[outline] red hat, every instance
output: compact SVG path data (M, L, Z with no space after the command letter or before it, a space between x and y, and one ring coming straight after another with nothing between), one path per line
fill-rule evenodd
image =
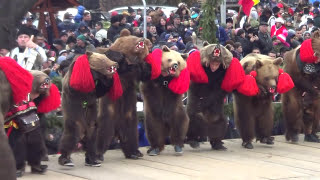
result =
M118 15L118 12L116 11L112 11L111 13L111 17L114 16Z
M300 49L300 58L302 62L309 63L313 63L318 59L316 58L318 57L314 56L314 52L312 46L312 39L307 39L309 40L306 40L301 44Z
M277 6L279 8L284 8L283 4L282 3L278 3Z
M23 68L14 60L9 57L1 57L0 60L0 68L4 73L7 79L10 84L13 98L15 104L19 103L27 98L28 94L31 92L32 88L33 77L32 74Z

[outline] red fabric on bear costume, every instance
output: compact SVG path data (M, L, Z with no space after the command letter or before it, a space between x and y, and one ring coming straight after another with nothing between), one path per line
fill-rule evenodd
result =
M159 77L161 73L161 66L162 60L161 62L162 54L162 50L160 49L156 49L151 53L149 53L145 59L146 62L151 65L152 70L151 73L151 78L149 79L153 80Z
M119 75L117 72L113 75L113 84L107 95L108 95L109 98L114 101L118 99L118 98L122 96L123 92L123 91Z
M49 95L41 100L37 106L37 112L40 113L47 113L51 111L55 110L60 107L61 103L61 98L60 93L56 85L55 84L51 84L50 91Z
M171 91L177 94L183 94L188 91L190 83L190 73L188 69L189 68L186 68L182 70L179 76L179 77L174 78L169 82L168 87Z
M294 86L293 80L291 78L289 74L284 72L283 69L279 69L279 74L277 86L277 92L281 94L281 93L285 93L293 88Z
M30 73L19 65L17 62L9 57L1 57L0 60L0 68L4 73L11 87L14 103L16 104L26 99L29 92L30 93L32 89L33 75Z
M312 39L307 39L309 40L306 40L301 44L300 49L300 58L302 62L309 63L313 63L318 59L316 58L318 57L314 56L314 52L312 46Z
M95 88L95 85L93 77L91 73L89 61L87 55L80 55L76 60L73 67L72 73L70 79L70 86L74 89L81 92L86 93L92 92Z
M200 51L196 51L189 55L189 56L187 59L187 67L190 73L190 77L191 81L195 82L196 83L208 83L208 78L203 67L202 66L201 62Z
M242 66L237 58L233 58L228 68L227 69L223 80L221 86L222 89L228 92L231 92L239 87L244 80L245 78L245 73Z
M257 74L256 71L251 71L250 74L246 75L244 80L242 84L237 88L237 91L242 94L248 96L254 96L258 94L259 93L259 89L257 85L256 80L255 78Z

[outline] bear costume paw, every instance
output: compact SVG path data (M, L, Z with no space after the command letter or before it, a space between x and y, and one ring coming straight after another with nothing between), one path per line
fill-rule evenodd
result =
M297 133L295 134L290 135L287 133L286 132L286 136L285 136L287 141L291 141L293 143L298 143L299 139L299 135Z
M256 141L261 141L259 142L265 144L269 145L273 145L274 144L273 140L274 142L274 137L266 137L262 138L257 138Z
M32 166L31 169L31 173L36 174L44 174L47 170L48 166L46 165L40 165L38 166Z
M87 157L85 159L85 166L96 167L100 167L101 166L101 162L100 162L97 160L93 160Z
M244 148L249 149L253 149L253 146L251 142L243 142L242 145Z

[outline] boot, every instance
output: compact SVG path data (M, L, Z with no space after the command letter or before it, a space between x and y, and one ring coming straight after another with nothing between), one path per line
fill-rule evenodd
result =
M71 158L68 158L61 155L58 160L58 161L60 165L70 167L74 167L74 163L72 162Z
M175 144L174 149L176 153L176 155L182 155L183 154L183 150L181 146L177 145L176 146Z
M156 156L160 154L160 149L158 148L150 148L147 152L148 155L151 156Z
M44 174L46 171L48 167L47 165L40 165L36 166L31 166L31 173L36 174Z

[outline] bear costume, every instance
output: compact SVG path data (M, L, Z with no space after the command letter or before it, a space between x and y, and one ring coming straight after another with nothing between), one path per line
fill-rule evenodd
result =
M192 148L199 148L199 142L205 140L206 140L208 136L213 150L222 150L226 149L223 145L222 139L224 138L227 127L227 122L224 115L224 99L228 92L231 92L236 89L242 82L245 76L243 69L240 64L238 59L234 58L230 52L224 47L220 45L205 43L203 48L199 51L192 52L187 59L187 66L190 72L191 82L188 94L187 112L190 119L189 129L187 135L188 142Z
M320 41L320 32L315 32L312 38L305 41L298 47L285 54L284 61L284 71L288 73L292 77L295 87L291 90L282 96L282 104L283 112L286 128L285 136L287 141L298 142L298 134L303 131L305 135L304 140L310 142L320 142L319 138L316 134L319 128L320 112L320 93L319 89L320 85L320 72L319 57L320 49L319 45Z
M43 174L47 170L47 165L41 165L41 158L45 155L46 151L43 134L41 132L41 125L37 127L32 130L25 132L22 131L18 121L14 116L15 112L17 108L13 107L9 112L6 117L5 127L9 139L9 143L13 151L15 157L16 163L17 172L16 173L17 177L23 176L25 169L25 161L28 161L28 163L31 167L31 173ZM32 90L30 94L30 101L33 101L34 106L37 107L37 113L47 113L58 108L60 105L60 93L58 89L55 85L51 83L48 75L40 71L30 71L33 77ZM36 116L34 120L39 119ZM18 105L19 108L23 106Z
M158 78L141 83L140 89L143 96L144 102L145 123L146 133L148 139L151 147L148 151L148 155L152 156L159 155L164 148L165 142L167 137L170 136L170 141L174 148L177 155L181 155L183 152L182 148L184 143L185 137L188 129L189 119L183 106L183 100L182 102L183 94L189 89L190 74L186 66L187 65L183 57L178 52L171 50L166 46L162 46L162 50L157 49L152 52L153 59L158 59L162 62L161 69L161 74Z
M107 94L114 101L122 95L122 87L117 73L116 72L118 64L112 61L103 54L88 52L87 53L76 58L71 64L68 71L63 80L62 108L64 117L64 131L60 143L60 148L61 155L59 158L59 164L65 166L75 166L71 160L70 155L75 148L77 143L81 140L84 142L84 147L86 152L85 165L89 166L98 167L102 164L97 161L95 148L97 115L97 100L98 98Z
M9 180L16 180L16 170L15 159L12 151L9 145L8 140L5 134L4 122L4 118L7 113L11 107L15 104L19 103L24 100L31 91L32 87L32 82L33 78L31 74L16 63L16 61L8 57L1 57L0 60L0 105L0 139L2 143L0 143L0 158L2 162L0 165L0 177L5 177Z
M283 72L280 66L282 63L282 58L273 59L265 55L255 54L251 53L244 58L240 62L247 75L244 81L234 94L234 114L237 127L239 129L240 135L243 141L242 146L248 149L253 149L252 141L254 137L261 142L269 145L274 144L272 135L274 112L272 103L275 92L283 93L291 89L294 85L289 75Z
M148 39L132 36L128 30L125 29L121 31L121 37L116 40L114 44L104 52L107 57L111 58L119 64L119 68L118 71L123 89L123 95L116 101L111 101L109 97L105 96L99 101L98 124L97 149L97 153L100 160L103 161L103 155L109 146L114 137L119 138L122 150L126 158L133 159L138 159L144 155L138 150L139 145L138 142L138 131L137 127L138 123L137 112L136 108L137 98L136 94L139 81L144 81L157 78L160 74L161 70L161 61L154 61L151 54L149 54L149 48L152 44Z

